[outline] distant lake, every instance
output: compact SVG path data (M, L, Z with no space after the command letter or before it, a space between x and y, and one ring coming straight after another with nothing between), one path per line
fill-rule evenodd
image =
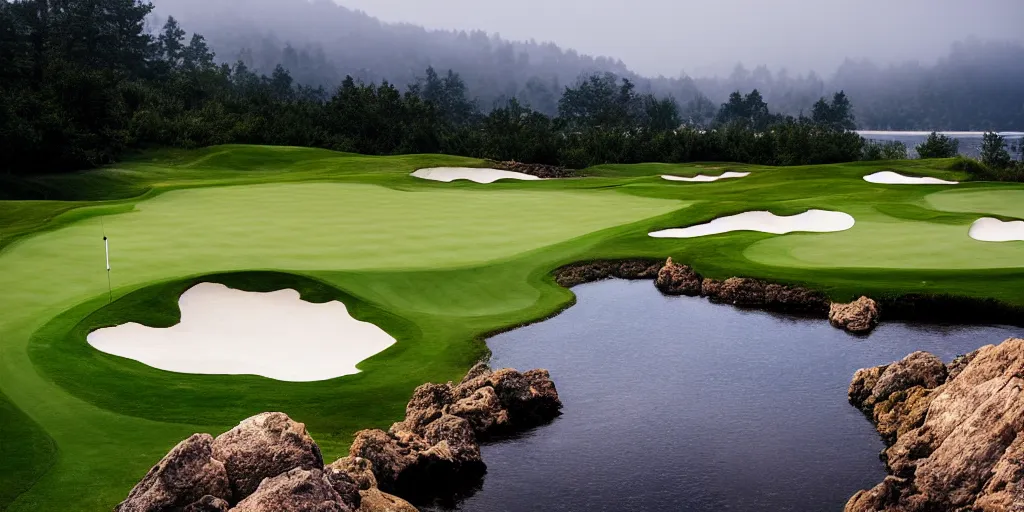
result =
M906 144L910 157L917 157L915 147L925 141L931 132L925 131L884 131L862 130L856 132L866 139L877 141L899 141ZM940 131L939 133L960 141L959 152L965 156L976 157L980 156L980 149L984 132L952 131ZM1005 138L1008 142L1024 138L1024 132L997 132Z
M662 296L649 281L610 280L575 287L579 303L555 318L490 338L493 367L549 368L565 406L563 416L516 439L483 446L482 455L489 469L481 489L455 506L463 512L543 511L839 511L856 490L872 487L886 476L878 454L885 446L869 421L847 402L847 387L856 369L895 361L918 349L932 352L945 360L1023 333L1024 329L995 326L948 326L884 323L869 337L856 337L833 328L823 319L804 319L713 304L700 298Z

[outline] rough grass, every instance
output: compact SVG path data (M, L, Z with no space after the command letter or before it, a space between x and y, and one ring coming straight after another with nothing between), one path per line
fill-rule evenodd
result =
M872 185L860 178L881 169L962 180L946 161L865 163L780 169L729 164L604 166L587 170L588 178L539 182L437 183L410 178L407 173L426 166L485 166L483 161L437 155L371 157L300 148L225 146L201 150L149 152L118 166L74 175L34 178L7 189L9 196L32 201L0 201L0 334L0 416L0 506L18 510L109 510L174 443L195 431L219 433L256 411L281 410L306 423L328 458L342 455L356 429L385 426L399 418L412 388L423 382L456 379L487 351L480 338L487 333L539 319L571 303L572 293L555 285L548 273L559 266L583 259L673 256L711 277L750 276L812 286L843 300L860 293L887 296L916 292L992 298L1024 306L1024 243L990 244L969 240L966 227L982 213L1020 219L1024 185L969 183L953 187ZM356 317L377 323L399 340L392 348L360 364L361 374L315 383L283 383L257 377L174 374L92 350L83 339L92 328L135 320L155 326L174 324L179 293L200 280L218 280L243 289L297 288L308 300L343 300ZM791 215L810 208L846 211L857 217L858 226L846 233L777 236L748 232L685 240L651 239L647 231L704 222L722 215L760 209ZM661 181L659 174L717 174L726 170L752 171L750 177L705 184ZM114 302L108 305L102 233L111 237Z

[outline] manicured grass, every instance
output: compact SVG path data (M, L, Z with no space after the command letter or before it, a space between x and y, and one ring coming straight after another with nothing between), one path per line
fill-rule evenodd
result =
M943 293L994 298L1024 306L1024 243L991 244L970 240L965 229L981 214L1023 218L1022 185L968 183L954 187L872 185L860 178L881 169L963 180L942 161L865 163L781 169L730 164L603 166L584 171L588 178L537 182L435 183L407 176L418 167L486 165L482 161L438 155L371 157L300 148L225 146L201 150L149 152L118 166L69 176L42 177L18 183L12 194L33 201L0 201L0 311L0 390L9 400L0 402L0 450L18 446L15 456L0 458L0 506L18 510L105 510L113 506L173 444L195 431L222 432L253 412L279 409L306 423L329 459L343 455L356 429L385 426L399 418L412 389L421 382L454 380L487 351L481 340L487 333L542 318L571 302L572 294L552 283L550 270L581 259L672 256L713 277L745 275L813 286L843 300L857 294ZM164 327L177 321L177 295L198 281L217 281L248 290L296 288L310 301L343 300L356 317L378 324L399 340L392 348L360 364L360 374L314 383L284 383L257 377L174 374L93 350L84 339L93 328L133 321ZM846 211L857 219L856 227L844 233L775 235L748 232L685 240L651 239L648 231L703 222L722 215L762 209L785 215L810 208ZM746 178L703 184L667 182L659 174L717 174L726 170L751 171ZM102 235L110 236L114 302L108 305Z

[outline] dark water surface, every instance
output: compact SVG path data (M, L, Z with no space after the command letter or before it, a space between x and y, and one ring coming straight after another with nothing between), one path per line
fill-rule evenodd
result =
M875 485L886 473L877 455L884 445L866 418L846 402L847 385L856 369L891 362L919 349L932 352L945 360L1024 332L1017 328L884 324L868 338L857 338L830 327L826 321L795 318L713 304L698 298L669 298L658 293L651 282L604 281L574 288L580 303L553 319L489 339L493 367L549 368L565 406L562 417L517 439L483 447L483 457L489 469L481 490L459 504L462 511L587 511L662 510L666 511L775 510L817 511L839 510L855 491Z

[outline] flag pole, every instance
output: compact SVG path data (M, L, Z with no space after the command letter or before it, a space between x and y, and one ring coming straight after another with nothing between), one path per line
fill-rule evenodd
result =
M105 251L105 256L106 270L108 285L108 303L112 303L112 291L110 271L109 245L108 238L105 233L105 227L101 217L100 219L101 225L101 230L103 234L104 247Z

